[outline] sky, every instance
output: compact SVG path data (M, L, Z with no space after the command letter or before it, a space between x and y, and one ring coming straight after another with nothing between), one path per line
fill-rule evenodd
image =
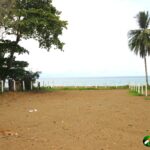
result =
M53 50L53 49L48 52L44 49L39 49L37 41L31 40L24 40L19 43L30 51L30 55L19 56L18 60L19 59L27 60L30 64L29 69L35 71L42 71L41 77L98 77L121 76L144 76L144 60L138 56L131 52L128 46L128 39L127 35L128 31L134 29L138 29L138 25L136 21L135 17L139 11L150 11L150 4L149 0L82 0L53 0L53 4L58 10L62 12L61 19L68 21L68 29L63 31L63 35L59 38L65 43L64 52L57 50ZM147 58L148 71L150 74L150 58Z

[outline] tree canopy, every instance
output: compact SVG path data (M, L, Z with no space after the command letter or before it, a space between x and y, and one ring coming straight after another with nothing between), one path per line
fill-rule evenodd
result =
M135 30L130 30L129 35L128 33L129 41L129 46L132 52L133 50L134 52L134 53L138 55L139 53L140 57L144 58L145 56L150 55L150 29L148 29L148 28L150 21L149 13L147 12L139 12L139 13L136 17L138 24L140 28Z
M22 39L27 39L32 38L38 41L40 47L49 50L54 46L58 49L62 50L63 48L64 43L60 41L59 36L63 34L62 33L63 29L67 27L67 22L60 19L60 16L61 12L60 12L52 5L52 1L50 0L16 0L14 5L11 10L11 14L4 14L3 18L4 18L1 24L1 28L5 28L5 34L8 35L15 35L16 37L16 42L19 42L21 38Z
M23 47L19 45L20 40L36 39L39 43L39 47L48 50L48 51L53 48L63 50L64 43L60 40L60 36L63 32L63 29L67 29L67 21L61 20L60 16L61 12L56 9L53 5L51 0L0 0L0 31L1 35L0 42L0 78L4 80L7 78L21 79L25 74L29 76L34 73L29 72L25 71L25 67L27 67L28 63L24 61L17 61L15 55L16 54L22 54L30 52ZM37 77L39 76L35 73L35 76Z

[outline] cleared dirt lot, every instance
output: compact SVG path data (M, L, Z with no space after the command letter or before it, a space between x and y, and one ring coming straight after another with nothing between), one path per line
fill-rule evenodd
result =
M129 95L128 90L100 90L94 91L61 91L45 93L6 93L0 96L0 150L145 150L149 149L142 144L143 136L150 135L150 100L144 100L144 97L138 96L140 97Z

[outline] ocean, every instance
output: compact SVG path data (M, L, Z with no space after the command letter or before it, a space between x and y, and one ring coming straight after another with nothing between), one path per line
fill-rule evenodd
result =
M145 77L143 76L137 77L138 76L134 77L88 77L70 78L72 77L66 78L41 78L36 81L40 82L41 86L72 86L120 86L132 84L145 84ZM149 80L150 82L150 78L149 76Z

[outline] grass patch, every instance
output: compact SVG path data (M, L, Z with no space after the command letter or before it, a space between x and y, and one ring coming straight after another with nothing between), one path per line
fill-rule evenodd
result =
M145 97L145 100L150 100L150 97Z
M69 90L108 90L123 89L128 89L128 86L116 86L118 87L114 86L106 86L108 87L102 86L57 86L53 87L41 87L40 89L36 88L33 89L36 91L54 91Z
M144 95L137 93L139 92L133 91L130 90L129 93L129 95L134 96L142 96Z

